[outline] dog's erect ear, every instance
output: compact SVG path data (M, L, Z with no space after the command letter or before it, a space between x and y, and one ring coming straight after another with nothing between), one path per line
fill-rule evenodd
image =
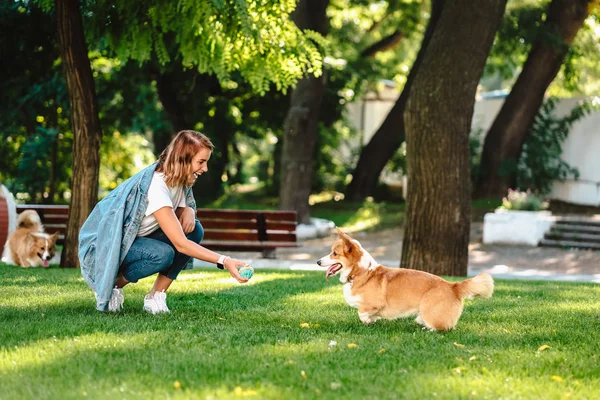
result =
M337 227L336 226L336 231L339 237L346 240L351 240L351 238L340 229Z
M50 238L52 242L56 242L57 238L58 238L59 232L56 232L50 236Z
M346 234L338 228L336 228L339 237L344 243L345 248L348 253L352 251L354 243L352 242L352 238Z

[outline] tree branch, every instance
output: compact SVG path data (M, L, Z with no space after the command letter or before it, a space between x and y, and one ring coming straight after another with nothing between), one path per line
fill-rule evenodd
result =
M384 38L365 49L361 53L361 58L369 58L375 56L375 54L381 51L389 50L398 44L403 39L403 34L400 30L396 30L395 32L388 36L384 37Z

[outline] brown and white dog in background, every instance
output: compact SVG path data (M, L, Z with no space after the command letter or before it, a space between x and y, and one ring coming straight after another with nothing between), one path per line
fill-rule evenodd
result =
M18 215L17 222L17 229L9 235L5 248L2 260L6 263L23 267L49 267L49 261L54 257L58 232L51 235L45 233L39 216L36 211L31 210L27 210Z
M391 268L378 264L370 254L362 248L360 243L338 229L338 237L332 246L331 253L317 261L318 266L327 267L326 278L340 273L340 281L345 284L343 290L346 302L352 307L357 308L360 320L367 325L379 319L396 319L416 315L416 322L431 330L448 330L455 327L463 310L463 300L478 296L488 298L493 294L494 284L492 277L486 273L482 273L472 278L456 283L449 282L435 275L421 271L401 268Z

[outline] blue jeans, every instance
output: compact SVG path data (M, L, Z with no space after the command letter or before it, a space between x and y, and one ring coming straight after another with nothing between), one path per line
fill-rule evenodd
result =
M161 229L158 230L146 236L136 238L130 248L119 270L128 282L134 283L143 278L159 273L171 279L175 280L188 261L191 257L177 251L173 245ZM204 235L204 230L199 221L196 221L195 227L193 231L185 236L196 243L200 243Z

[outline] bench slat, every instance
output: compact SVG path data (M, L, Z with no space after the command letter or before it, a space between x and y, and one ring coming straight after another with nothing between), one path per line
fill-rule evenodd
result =
M270 220L277 221L286 221L295 222L297 217L295 212L271 210L266 211L260 210L227 210L209 209L199 208L197 211L197 216L200 221L207 218L211 219L244 220L246 221L250 218L256 218L257 215L263 215L269 222Z
M55 232L60 232L58 233L64 234L66 230L66 225L58 225L48 224L44 224L44 229L46 233L50 233L51 234Z
M238 250L243 251L245 250L254 251L266 249L287 248L294 248L299 247L298 242L239 242L233 241L229 242L225 241L212 241L208 240L206 241L202 241L201 245L212 250Z
M205 229L221 229L225 230L229 229L234 230L257 230L257 223L254 221L221 220L203 219L199 221ZM267 221L266 225L267 231L272 230L279 230L292 232L296 230L296 223L286 222L277 222Z
M69 209L69 205L17 205L17 212L20 213L26 210L33 210L37 211L40 216L43 214L49 214L68 215Z
M200 221L205 230L211 229L218 230L218 229L225 230L257 230L257 225L255 221L247 221L219 220L208 220L204 219Z
M66 225L68 219L68 215L49 215L47 214L39 217L42 219L42 223L46 226L48 225L59 224Z
M206 240L240 241L259 241L258 231L227 231L209 230L205 230L205 236ZM267 233L267 241L271 241L286 242L295 241L297 235L288 233Z

